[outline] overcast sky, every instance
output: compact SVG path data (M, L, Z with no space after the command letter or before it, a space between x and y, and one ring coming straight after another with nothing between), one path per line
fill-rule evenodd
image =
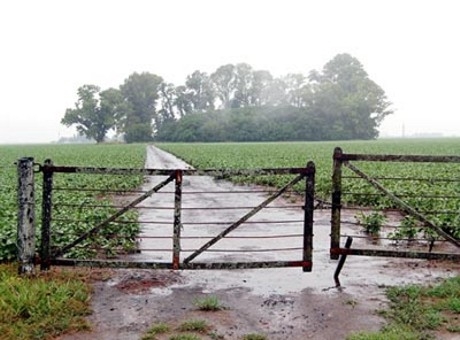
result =
M129 1L114 0L20 1L0 2L0 143L43 143L74 134L74 130L63 127L60 123L66 109L73 106L77 99L77 88L85 84L94 84L103 88L118 87L131 73L147 71L156 74L177 85L183 84L187 75L196 70L211 73L219 66L229 63L247 62L255 69L267 69L275 76L291 73L307 73L313 69L320 69L338 53L349 53L360 61L372 80L381 86L393 104L394 114L381 125L381 135L401 135L404 125L406 134L437 132L447 135L460 135L460 47L459 43L460 21L460 2L455 0L417 1L386 0L378 1L239 0Z

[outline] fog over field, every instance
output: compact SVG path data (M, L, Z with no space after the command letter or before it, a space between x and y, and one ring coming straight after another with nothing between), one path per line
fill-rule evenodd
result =
M75 128L67 128L60 123L67 108L72 107L77 100L77 89L84 84L95 84L104 89L119 86L132 72L150 72L177 86L184 84L187 76L198 70L209 74L224 64L249 63L255 70L267 70L276 77L292 73L308 74L313 69L319 70L338 53L349 53L360 61L369 75L385 92L392 105L393 114L385 118L380 127L380 136L458 136L458 80L460 76L460 50L456 43L460 29L458 18L458 3L453 0L398 1L332 0L317 2L296 0L278 1L209 0L135 1L110 0L90 1L26 0L19 2L4 1L0 5L0 38L2 53L0 57L0 89L2 96L0 115L0 143L45 143L76 134Z

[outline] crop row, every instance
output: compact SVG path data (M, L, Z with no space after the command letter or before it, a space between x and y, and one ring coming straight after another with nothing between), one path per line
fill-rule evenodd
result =
M42 164L47 159L51 159L55 165L62 165L104 167L121 167L142 168L145 161L145 145L28 145L18 146L1 146L0 173L0 260L10 260L16 256L17 204L17 171L14 163L21 157L33 157L35 163ZM56 173L53 182L56 189L53 193L52 240L52 248L58 248L70 242L103 220L114 211L110 196L103 192L108 189L114 189L125 190L138 187L142 182L142 176L133 176L127 177L103 175L64 174ZM71 256L88 257L94 255L97 249L103 249L108 255L116 249L131 249L134 245L134 237L139 233L139 227L137 223L110 224L99 234L72 251ZM41 173L35 173L35 179L36 185L35 189L37 236L40 237L40 211L42 192ZM122 218L131 221L136 219L135 213L131 212ZM86 206L96 205L108 207L91 209ZM112 237L121 234L126 238Z

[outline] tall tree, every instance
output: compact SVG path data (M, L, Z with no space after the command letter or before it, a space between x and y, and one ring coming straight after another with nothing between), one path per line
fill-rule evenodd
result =
M270 85L273 80L273 76L271 75L269 71L263 70L257 70L253 72L253 82L252 87L250 93L251 101L251 105L256 107L262 106L266 104L266 98L263 97L264 92Z
M68 108L64 116L61 121L61 124L68 126L76 125L76 128L80 135L83 135L90 139L94 139L98 143L103 142L108 131L115 128L116 119L124 113L124 109L122 97L119 90L111 88L101 92L99 87L95 85L83 85L77 90L78 100L75 104L75 109Z
M127 114L121 122L121 129L125 134L125 139L127 143L136 142L144 142L151 141L153 137L153 132L154 124L158 119L158 114L156 110L156 106L159 95L159 90L163 80L161 77L147 72L141 73L134 73L128 77L120 87L123 96L127 104L128 110Z
M193 106L193 111L200 112L214 109L215 95L213 85L209 76L205 72L201 72L197 70L188 76L185 83L189 97Z
M249 64L245 63L240 63L235 65L235 74L234 85L235 91L233 103L233 107L239 108L246 107L250 106L251 98L251 88L253 87L254 77L252 68Z
M234 94L235 88L235 66L232 64L228 64L219 67L212 75L211 73L211 79L215 87L217 95L221 102L223 108L225 109L231 107L232 99Z
M355 58L348 54L339 54L326 64L321 72L315 71L311 72L309 77L312 93L309 97L308 107L329 127L328 139L372 139L378 136L378 127L384 118L393 112L390 108L391 104L388 100L383 90L373 81L369 78L361 63Z

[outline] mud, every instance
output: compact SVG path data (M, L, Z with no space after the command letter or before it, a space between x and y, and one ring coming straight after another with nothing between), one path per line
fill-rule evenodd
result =
M384 322L374 311L385 306L384 290L386 286L419 283L435 284L441 278L456 275L460 270L460 263L353 256L348 257L341 275L342 289L335 289L333 275L338 262L329 259L329 240L330 214L328 210L315 210L313 272L304 274L301 268L197 271L141 270L116 270L108 281L95 282L92 300L93 313L90 317L93 327L93 332L68 335L61 339L140 339L151 324L165 322L173 326L190 319L205 319L212 328L213 338L228 339L240 339L244 334L253 333L265 334L268 339L344 339L350 332L362 330L378 330ZM204 240L191 239L183 241L182 260L208 239L226 228L227 224L205 224L209 222L229 222L248 211L247 207L256 205L266 197L266 192L228 194L218 198L207 195L203 191L252 191L247 188L205 177L186 177L184 181L183 208L230 206L245 207L239 210L217 210L183 209L183 236L192 237L202 235ZM164 221L164 224L145 224L140 244L143 252L131 256L131 260L171 261L171 238L152 239L151 236L172 237L173 194L157 194L141 205L151 207L141 210L140 221ZM197 261L300 260L300 251L263 251L274 248L296 248L301 246L301 238L288 237L274 240L230 239L215 246L216 251L197 256ZM254 217L255 223L236 229L233 235L278 235L282 233L297 234L302 232L302 223L266 224L267 221L279 220L294 221L302 220L303 211L294 205L299 203L281 199L274 207ZM188 165L153 147L149 147L146 168L188 168ZM216 295L225 308L217 312L200 312L195 305L196 300L209 295ZM163 178L149 178L145 185L149 189ZM236 250L258 250L252 253L225 252L229 248ZM173 185L165 189L171 193L174 189ZM211 339L210 335L203 335L202 339Z

